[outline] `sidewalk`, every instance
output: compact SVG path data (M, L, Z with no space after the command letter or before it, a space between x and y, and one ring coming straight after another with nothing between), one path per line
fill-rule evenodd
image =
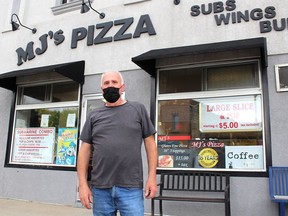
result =
M0 198L0 216L54 216L58 215L65 216L92 216L92 210L88 210L83 208L79 208L71 206L60 205L48 204L33 202L19 200L9 199L4 199Z

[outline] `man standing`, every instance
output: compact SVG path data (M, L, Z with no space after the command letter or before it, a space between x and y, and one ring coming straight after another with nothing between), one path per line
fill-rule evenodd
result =
M101 87L103 96L106 101L105 105L92 111L87 119L82 131L80 138L82 142L78 155L77 169L79 181L79 189L80 199L84 207L91 209L90 203L93 203L93 216L116 216L117 209L122 216L144 216L143 184L143 173L141 153L141 149L142 141L144 141L148 162L148 178L145 185L144 194L145 198L153 198L156 194L157 190L156 179L157 153L157 148L154 138L155 130L143 105L137 102L127 101L121 96L124 92L125 88L122 76L120 72L105 72L101 78ZM92 152L93 145L93 167L91 175L92 192L87 184L87 173L90 156Z

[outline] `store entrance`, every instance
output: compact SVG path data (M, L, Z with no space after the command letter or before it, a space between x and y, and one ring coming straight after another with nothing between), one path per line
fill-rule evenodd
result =
M103 98L102 94L90 94L88 95L83 95L82 104L82 111L81 120L80 133L90 112L95 109L103 105ZM87 179L90 185L91 178L92 162L92 153L91 155ZM76 205L82 206L80 200L79 196L79 192L78 188L79 184L77 182L77 194ZM81 143L80 141L79 145L81 148Z

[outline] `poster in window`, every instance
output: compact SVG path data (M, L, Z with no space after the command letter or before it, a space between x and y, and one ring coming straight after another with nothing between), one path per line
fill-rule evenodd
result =
M61 165L75 165L76 163L76 157L77 139L78 129L76 128L59 128L58 131L58 140L57 147L56 164Z
M225 168L225 142L218 140L191 140L189 136L166 136L169 139L163 139L164 136L158 136L158 155L159 153L158 162L158 167L163 168Z
M53 163L53 157L55 138L55 128L15 128L15 137L14 141L12 161L14 162L27 163L32 163L49 164Z
M43 127L48 127L49 123L49 119L50 115L48 114L42 114L41 117L41 122L40 126Z
M180 168L191 168L193 163L192 162L191 151L188 144L190 137L189 135L185 136L186 135L180 136L182 135L178 136L177 135L173 136L158 136L158 151L159 155L158 160L158 166L162 168L171 168L175 167Z
M193 156L193 167L196 168L224 168L225 164L225 147L226 145L224 141L218 140L191 140L189 144L191 151L191 156Z
M66 127L75 127L76 119L76 114L74 113L69 113L67 117Z
M199 123L199 128L201 132L223 132L252 131L262 131L261 105L260 96L241 96L243 97L224 98L220 98L214 99L204 100L199 103L200 108Z
M227 146L226 145L225 150L226 168L233 169L262 169L264 168L263 161L263 146Z

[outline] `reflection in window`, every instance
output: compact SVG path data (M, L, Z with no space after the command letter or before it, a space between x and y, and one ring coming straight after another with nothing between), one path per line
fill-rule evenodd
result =
M203 69L201 68L186 68L182 69L166 70L162 72L161 72L159 76L159 92L160 94L169 93L192 92L197 91L202 91L202 79ZM193 76L190 75L193 74Z
M173 69L168 69L162 70L159 76L159 94L172 93L195 92L199 91L216 90L238 89L249 88L255 88L259 87L258 70L258 62L250 62L242 65L236 65L208 66L196 67Z
M52 102L57 102L76 101L78 100L79 86L79 84L74 82L62 82L60 83L56 83L41 85L33 86L29 86L19 87L18 90L18 100L17 105L33 104L45 103Z
M259 86L258 73L257 68L257 64L255 63L253 64L249 64L233 66L222 66L207 68L207 86L208 90L232 89L260 87Z
M52 102L56 102L73 101L77 101L78 99L79 84L74 82L70 82L72 83L56 83L53 85L52 92Z
M21 96L22 101L19 103L26 104L32 104L41 103L45 102L46 90L47 85L41 85L43 86L26 87L21 89L22 97Z

